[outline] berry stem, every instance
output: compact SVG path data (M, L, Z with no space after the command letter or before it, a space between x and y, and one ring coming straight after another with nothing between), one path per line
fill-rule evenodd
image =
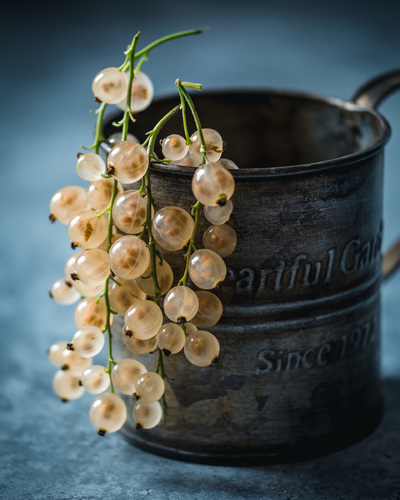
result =
M194 206L193 204L192 211L192 215L194 215L194 225L191 237L189 241L187 252L183 255L186 261L186 264L184 273L182 277L177 284L177 286L186 285L188 276L188 271L190 258L193 252L196 251L195 242L196 233L198 228L200 224L199 220L200 218L200 210L201 204L198 200Z
M129 75L126 104L123 117L122 141L125 141L127 137L130 118L131 118L131 100L132 84L134 77L134 69L135 51L140 32L138 32L134 37L132 43L128 52L130 64L129 65Z
M158 358L156 372L157 373L165 380L166 376L165 372L163 354L161 349L159 347L158 352ZM165 392L161 398L162 416L161 420L164 424L165 420L165 411L167 407L167 405L165 397Z
M199 116L195 108L192 100L188 92L182 82L178 78L175 83L181 96L183 96L188 104L195 122L196 126L199 136L201 146L199 151L203 153L203 163L209 163L206 154L206 147L203 134ZM186 86L191 86L191 88L198 88L198 84L192 84L189 82L184 82Z
M158 134L166 123L180 110L180 105L178 105L169 112L161 119L150 133L149 137L150 137L147 148L147 151L149 159L149 163L147 171L145 175L145 187L147 207L146 218L146 224L148 236L148 246L150 251L151 263L151 270L155 293L155 297L154 301L158 304L161 297L161 290L158 283L156 269L156 257L157 253L155 247L155 242L153 236L151 227L152 217L152 207L154 203L151 192L150 165L154 150Z
M96 109L97 119L95 133L95 138L94 143L91 147L90 149L94 149L95 153L98 154L99 150L100 144L104 139L101 132L103 122L104 114L107 104L103 102L102 102L97 110Z

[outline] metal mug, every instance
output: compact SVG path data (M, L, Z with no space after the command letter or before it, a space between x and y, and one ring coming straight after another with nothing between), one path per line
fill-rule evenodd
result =
M226 279L216 291L224 306L223 318L211 330L219 339L221 351L218 363L202 369L191 365L181 353L165 358L167 414L165 423L151 430L136 431L133 420L128 421L122 432L136 446L158 454L189 461L211 463L272 463L302 459L327 453L353 443L367 435L377 426L382 414L380 367L380 289L383 275L381 249L382 231L383 153L391 128L375 108L385 96L400 85L400 71L380 76L361 88L350 101L291 91L258 90L199 93L193 97L203 126L218 129L227 143L226 156L234 160L241 169L233 171L237 188L233 197L234 212L230 222L239 236L236 251L225 259L228 270ZM178 204L189 210L194 201L190 190L193 168L153 163L151 169L153 195L160 207ZM157 99L149 112L142 113L130 131L140 137L177 103L177 96ZM399 247L399 243L389 251L384 263L384 275L390 274L399 264ZM121 320L114 322L115 351L122 357L132 355L123 345ZM163 254L180 276L184 265L181 252ZM162 132L162 137L181 131L180 117L174 117ZM155 368L157 354L148 354L144 361L149 370ZM105 137L112 134L112 117L104 128ZM107 153L109 146L104 142L102 152Z

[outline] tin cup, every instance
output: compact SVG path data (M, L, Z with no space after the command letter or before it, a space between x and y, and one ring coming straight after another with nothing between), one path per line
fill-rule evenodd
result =
M239 236L236 251L225 259L228 270L226 279L215 292L223 302L224 312L220 322L210 329L219 339L221 351L218 363L202 369L191 365L181 353L165 358L167 411L165 423L153 429L136 431L132 418L122 430L127 439L137 446L155 453L187 461L230 464L273 463L297 460L328 453L352 444L369 434L377 426L382 414L380 367L380 291L383 275L388 276L399 264L399 243L389 251L383 265L381 252L382 232L383 152L390 135L390 126L375 109L381 100L400 85L400 71L380 76L362 87L350 101L291 91L253 90L198 93L193 98L203 126L217 129L227 143L226 156L236 162L241 169L232 171L235 178L234 213L229 223ZM153 163L151 170L153 195L160 207L178 204L189 211L194 201L191 191L192 168ZM155 100L149 111L140 116L131 131L139 138L178 102L175 96ZM121 320L114 322L114 341L119 357L133 355L124 347ZM183 271L182 252L163 253L179 277ZM180 117L174 117L163 130L162 137L181 131ZM144 361L149 370L155 369L157 354L148 354ZM104 128L105 137L111 134L113 117ZM103 149L106 154L110 147L104 142Z

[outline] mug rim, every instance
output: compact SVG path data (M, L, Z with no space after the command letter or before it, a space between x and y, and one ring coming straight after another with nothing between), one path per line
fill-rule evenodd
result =
M265 178L274 178L307 175L311 173L320 173L352 165L378 154L388 141L391 135L391 128L385 117L374 108L336 97L296 90L249 87L217 89L203 91L199 94L191 93L198 98L214 97L232 95L268 95L292 97L299 99L316 101L349 111L365 112L373 116L379 123L382 129L382 135L375 143L354 153L320 161L297 164L236 169L230 170L232 174L239 182ZM172 163L164 163L153 160L150 166L151 170L160 173L185 176L192 176L195 169L192 167L176 165ZM175 94L167 94L154 98L153 103L159 103L171 100L176 103L177 98ZM115 121L115 116L122 113L119 109L112 121Z

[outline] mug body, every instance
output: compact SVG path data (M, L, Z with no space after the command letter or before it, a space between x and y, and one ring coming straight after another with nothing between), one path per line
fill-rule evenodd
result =
M239 170L232 171L237 185L233 198L234 211L229 223L237 232L238 242L233 254L225 258L228 271L226 279L215 291L223 303L224 313L218 324L209 329L219 339L221 351L218 362L204 369L191 365L181 353L165 358L167 411L165 423L153 429L136 431L133 420L122 431L136 445L156 453L186 460L213 463L253 463L295 460L326 453L353 443L371 432L379 421L382 410L380 379L380 307L383 169L383 147L391 134L387 123L377 112L340 100L290 92L232 91L201 94L194 101L204 126L217 129L227 143L226 156L237 163ZM160 207L177 204L189 210L195 201L191 192L192 168L154 163L151 170L153 195ZM131 132L141 138L177 101L166 97L153 103L153 124L145 115L136 122ZM184 270L182 252L162 252L174 270L177 282ZM114 346L121 357L132 355L123 344L121 321L114 321ZM178 116L167 125L164 135L182 132ZM140 357L149 370L156 367L157 353ZM202 226L210 224L203 218Z

